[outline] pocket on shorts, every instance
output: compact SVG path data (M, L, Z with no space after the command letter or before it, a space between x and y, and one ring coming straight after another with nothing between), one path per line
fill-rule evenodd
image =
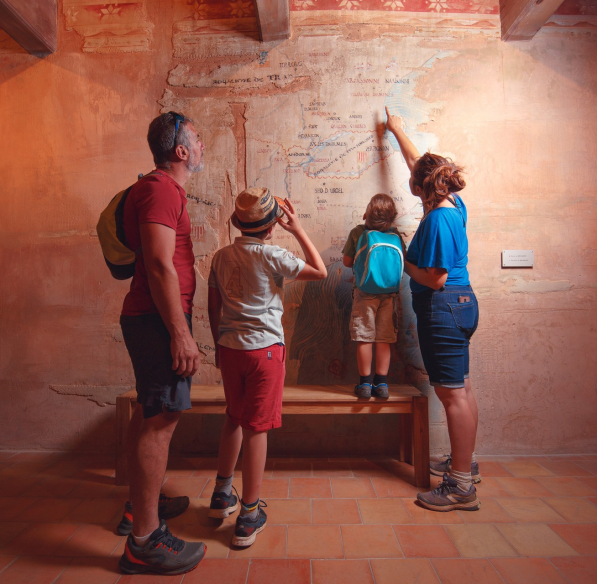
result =
M477 329L479 316L477 302L469 301L471 302L457 303L448 303L457 328L464 332L469 339Z

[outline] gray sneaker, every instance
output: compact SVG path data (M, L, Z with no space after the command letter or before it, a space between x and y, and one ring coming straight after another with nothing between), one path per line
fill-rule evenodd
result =
M473 484L466 494L458 488L456 481L446 474L445 474L442 481L435 490L424 493L418 493L417 498L421 505L431 510L443 512L460 509L461 510L472 511L480 509L480 502L477 497L476 493L476 489Z
M389 388L387 383L380 383L380 384L372 386L371 395L377 398L384 398L384 399L389 397Z
M439 476L443 476L444 474L448 474L451 470L451 462L452 458L450 453L445 460L439 461L430 461L430 471L432 475ZM479 466L477 462L472 462L471 467L471 474L472 482L476 484L481 482L481 477L479 469Z
M357 384L354 389L354 392L357 397L363 399L370 399L371 395L372 385L368 383L361 384Z

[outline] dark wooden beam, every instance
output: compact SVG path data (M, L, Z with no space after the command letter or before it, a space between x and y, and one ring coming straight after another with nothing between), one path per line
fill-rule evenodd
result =
M17 42L30 53L54 53L57 48L57 0L0 0L0 27L4 30Z
M563 0L500 0L501 39L505 41L510 40L530 40L553 14L558 7L562 4Z
M254 0L256 10L259 29L260 40L264 42L282 40L290 38L289 0Z

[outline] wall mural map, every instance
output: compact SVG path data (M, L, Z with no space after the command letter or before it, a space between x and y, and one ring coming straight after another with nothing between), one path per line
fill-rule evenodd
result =
M213 251L229 242L228 228L222 228L233 208L233 196L247 186L268 186L275 195L292 200L302 222L328 265L329 278L322 283L292 283L287 286L285 324L288 349L288 383L350 383L356 376L355 348L348 334L353 272L342 266L342 248L350 229L361 222L368 200L379 191L393 196L399 211L398 228L409 241L423 213L419 200L411 195L408 185L409 173L394 138L384 131L384 106L403 117L406 130L421 151L437 147L434 135L420 130L441 104L428 103L417 97L417 82L440 60L455 54L413 37L380 37L369 43L353 43L342 37L304 29L282 44L261 44L243 33L193 34L192 23L181 21L174 26L174 63L162 101L163 111L179 108L194 118L207 146L206 170L192 179L188 192L199 275L206 280ZM393 382L404 380L404 368L422 369L407 280L402 288L402 314L398 315L400 335L390 374ZM205 363L213 363L213 349L208 327L205 286L200 284L196 299L195 336L206 354ZM294 238L278 228L272 242L301 255ZM217 371L210 372L200 373L204 383L217 378Z

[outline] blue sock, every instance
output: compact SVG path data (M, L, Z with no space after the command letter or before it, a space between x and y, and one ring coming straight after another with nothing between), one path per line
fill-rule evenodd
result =
M367 384L371 384L372 382L372 374L370 374L365 376L361 375L360 378L359 385L361 385L365 383Z
M385 375L380 375L376 373L373 380L373 385L377 386L378 385L382 383L387 384L387 374Z

